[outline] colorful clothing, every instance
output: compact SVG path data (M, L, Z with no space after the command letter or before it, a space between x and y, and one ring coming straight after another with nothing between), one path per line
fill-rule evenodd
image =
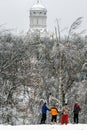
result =
M73 110L74 114L74 123L79 123L79 113L81 110L80 106L79 106L77 102L74 106L74 112Z
M69 123L69 115L68 117L69 112L69 108L67 104L63 107L63 111L61 123L64 124L64 123L67 124Z
M51 111L50 110L46 105L46 103L44 103L42 107L42 113L41 124L45 124L46 118L46 116L47 110Z
M52 107L50 112L52 116L52 117L51 121L53 122L57 122L57 119L58 111L56 107Z

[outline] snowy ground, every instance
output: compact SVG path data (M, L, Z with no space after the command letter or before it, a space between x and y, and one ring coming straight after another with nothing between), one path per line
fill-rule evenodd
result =
M0 125L0 130L87 130L87 124L76 124L78 125L75 124L71 125L73 124L63 125L56 124L52 125L46 125L48 124L44 125L31 125L17 126L8 126Z

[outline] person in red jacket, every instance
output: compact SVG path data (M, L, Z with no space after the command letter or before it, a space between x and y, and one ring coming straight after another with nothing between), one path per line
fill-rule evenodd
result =
M80 106L79 105L77 101L74 106L74 112L73 110L74 114L74 123L77 123L78 125L79 121L79 117L78 119L79 113L81 110Z

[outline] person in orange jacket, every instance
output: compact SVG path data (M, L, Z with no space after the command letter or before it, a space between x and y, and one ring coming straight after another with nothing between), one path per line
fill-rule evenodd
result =
M51 117L51 122L56 122L57 124L57 119L58 111L56 107L55 108L55 104L51 109L50 114L51 112L52 119Z

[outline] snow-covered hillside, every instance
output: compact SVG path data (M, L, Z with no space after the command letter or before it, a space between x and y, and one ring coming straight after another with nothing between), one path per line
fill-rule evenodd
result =
M73 122L73 111L75 102L78 101L78 102L81 107L81 111L79 114L79 123L86 124L87 124L87 68L87 60L86 62L87 56L87 41L84 39L80 38L76 40L70 36L71 40L67 42L67 38L61 39L61 42L59 43L56 42L57 40L53 38L52 39L48 38L40 38L40 36L35 35L37 36L28 37L28 39L25 37L15 36L10 34L6 34L0 33L0 124L7 125L35 125L39 124L41 120L41 109L44 102L47 102L47 106L51 109L51 107L55 105L59 111L62 110L63 107L66 101L67 101L68 104L70 109L69 114L69 120L72 124ZM51 115L48 111L47 116L47 123L49 123L50 125L51 119ZM62 112L61 111L58 117L59 118L58 122L61 122L61 116Z
M23 125L19 126L21 125L17 126L6 126L2 125L0 126L0 130L17 130L15 129L24 130L37 130L35 129L40 130L87 130L87 125L83 124L76 124L78 125L75 124L71 125L73 124L64 125L60 125L54 124L56 125Z

